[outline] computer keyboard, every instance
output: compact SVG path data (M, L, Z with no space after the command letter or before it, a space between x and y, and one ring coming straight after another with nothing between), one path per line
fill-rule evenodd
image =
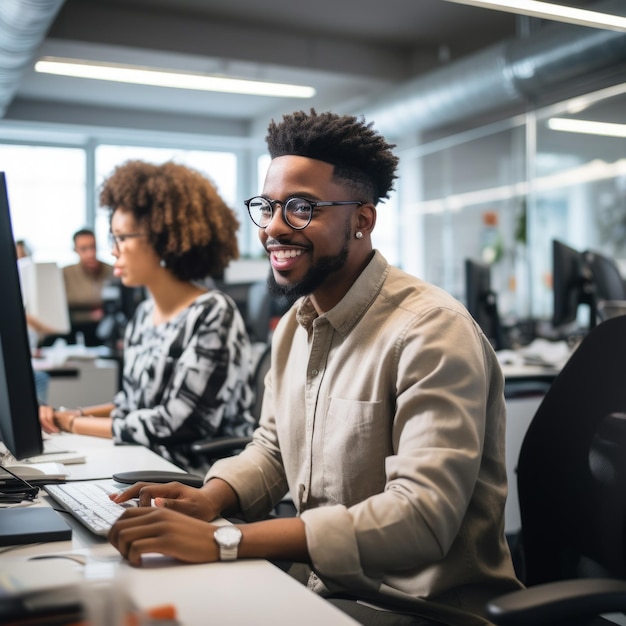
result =
M111 526L128 506L135 506L134 502L125 503L121 505L113 502L107 497L111 493L117 493L118 489L109 482L84 481L59 484L54 484L45 485L44 488L49 495L91 531L97 535L106 536Z

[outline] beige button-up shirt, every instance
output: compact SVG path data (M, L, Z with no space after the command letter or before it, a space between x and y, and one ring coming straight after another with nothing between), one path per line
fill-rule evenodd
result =
M100 268L97 276L89 275L79 263L62 268L67 298L72 323L88 322L100 319L92 316L92 310L102 308L103 304L102 291L105 284L113 278L113 266L100 262Z
M504 535L504 506L507 490L504 457L505 411L502 374L489 342L461 304L444 291L392 267L378 252L346 295L332 310L319 317L306 297L283 316L272 342L272 366L267 378L261 422L251 445L239 456L215 464L207 477L220 476L236 490L246 519L261 518L289 490L303 519L314 573L309 585L320 593L346 591L375 603L389 603L450 624L483 624L483 607L488 598L518 587Z

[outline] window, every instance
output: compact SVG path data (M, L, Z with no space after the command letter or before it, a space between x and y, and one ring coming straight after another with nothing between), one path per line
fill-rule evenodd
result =
M6 176L15 239L26 239L36 261L55 261L62 266L75 262L72 240L73 233L85 225L86 205L86 186L85 179L86 157L84 149L77 148L7 145L0 145L0 169Z
M96 176L96 195L102 183L111 173L115 167L131 159L137 159L157 164L171 160L177 163L191 167L199 171L212 181L227 204L238 212L240 220L245 216L236 208L237 188L237 159L235 153L130 146L100 145L95 150ZM111 252L108 246L109 220L108 208L97 208L95 226L100 258L106 260L111 258ZM96 197L96 207L100 206Z

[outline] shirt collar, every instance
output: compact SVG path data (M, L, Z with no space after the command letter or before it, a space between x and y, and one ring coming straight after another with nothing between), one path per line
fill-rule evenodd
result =
M303 299L297 309L297 322L308 331L314 323L320 323L324 320L331 324L336 331L343 335L347 334L369 306L380 291L389 270L389 266L386 260L380 252L375 250L371 260L345 295L335 307L318 317L316 312L308 296Z

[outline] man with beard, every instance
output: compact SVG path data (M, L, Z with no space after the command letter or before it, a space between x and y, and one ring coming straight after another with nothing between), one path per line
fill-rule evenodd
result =
M113 267L97 258L96 238L94 232L89 229L79 229L73 236L74 250L79 258L79 263L63 267L63 274L71 324L72 334L76 339L76 333L83 333L85 345L92 346L100 345L103 341L97 337L97 327L104 316L103 287L113 279Z
M245 202L271 262L273 292L299 298L281 320L272 338L272 364L266 382L261 420L252 443L238 456L215 463L200 490L178 485L136 485L116 498L119 502L138 496L144 506L154 497L155 507L128 510L112 529L109 539L131 563L139 565L143 553L156 551L190 562L253 558L279 559L306 564L308 585L364 624L485 624L484 605L492 596L519 588L504 535L503 513L506 494L503 378L490 343L467 312L450 294L390 266L371 243L379 200L389 197L398 163L391 146L362 119L312 111L285 116L280 123L271 122L267 140L272 159L261 194ZM264 519L288 491L299 513L296 518ZM248 522L223 530L209 523L218 515L236 515Z

